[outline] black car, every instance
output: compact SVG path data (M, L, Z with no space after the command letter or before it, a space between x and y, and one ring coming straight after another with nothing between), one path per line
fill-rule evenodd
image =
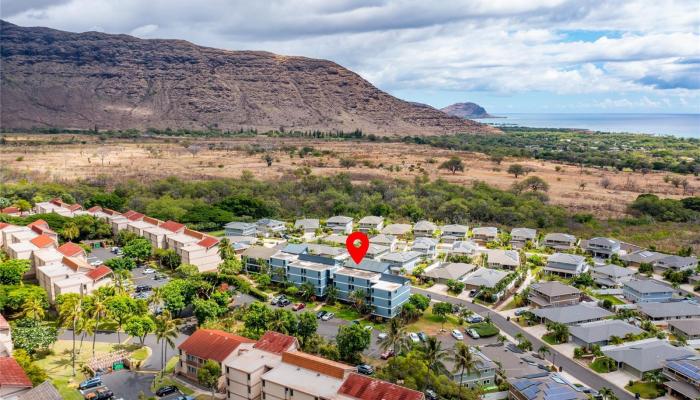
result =
M325 316L327 312L323 310L319 311L318 311L316 315L317 318L320 319L324 316Z
M163 386L158 389L155 393L156 395L160 397L168 395L174 393L179 392L179 390L176 386L172 385L167 385L169 386Z
M374 372L373 366L365 364L362 364L357 366L357 372L361 374L368 375L372 375Z
M135 288L135 292L137 293L151 291L152 289L153 288L149 285L140 285Z
M417 334L419 338L422 342L426 342L428 338L428 336L423 332L418 332L418 334Z
M285 298L278 300L277 305L280 307L284 307L292 303L291 302L291 301Z
M90 393L86 395L85 394L85 399L88 400L104 400L111 399L114 397L114 393L110 390L105 388L106 389L99 389L95 392Z

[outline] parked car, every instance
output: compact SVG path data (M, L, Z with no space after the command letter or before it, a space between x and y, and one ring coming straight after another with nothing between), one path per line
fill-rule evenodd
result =
M104 263L102 262L104 261L97 259L90 262L91 267L92 266L98 266Z
M286 298L283 298L278 301L277 306L282 307L284 307L290 304L291 304L291 302L290 300Z
M102 386L102 379L99 377L96 377L85 380L79 384L79 389L82 390L88 389L96 387Z
M168 395L177 392L179 392L179 390L176 386L172 385L166 385L168 386L163 386L158 389L155 393L156 395L160 397Z
M114 393L112 391L107 388L101 388L94 392L88 393L83 397L87 400L105 400L110 399L114 397Z
M304 309L306 307L305 303L296 303L292 308L293 311L298 311Z
M419 338L422 342L426 342L428 338L428 336L423 332L418 332L418 334L417 334Z
M158 273L157 273L153 276L153 280L161 280L166 278L166 275Z
M387 360L395 355L395 353L393 349L389 349L391 350L386 351L380 355L380 358L383 360Z
M470 315L467 319L467 322L472 323L476 323L483 322L484 320L484 318L477 314L472 314L474 315Z
M120 249L119 247L113 246L115 247L111 247L110 251L111 253L116 254Z
M374 327L371 325L368 325L364 326L364 328L365 330L370 332L374 330Z
M140 285L136 287L135 290L137 293L141 292L145 292L153 290L151 289L153 288L149 285Z
M272 298L270 302L271 305L277 305L277 304L282 297L283 296L276 296Z
M408 335L410 339L413 343L419 343L420 341L420 339L416 332L412 332L408 334Z
M362 364L357 366L357 372L361 374L367 375L371 375L374 373L374 369L371 365L363 364Z
M463 334L459 331L459 330L456 329L452 330L451 334L455 339L459 340L463 340L464 338Z
M424 394L425 394L425 396L426 400L438 400L438 396L437 396L436 392L430 389L427 389Z
M327 312L321 319L324 321L328 321L334 317L334 313L330 312Z
M520 316L529 311L528 310L527 308L519 308L521 309L517 309L514 313L515 316Z
M475 297L477 293L477 291L475 288L474 290L470 290L468 296L471 298Z
M480 337L480 336L476 331L475 329L468 329L467 332L468 335L474 339L479 339Z
M327 313L326 311L322 310L321 310L317 312L316 316L318 319L322 319Z
M382 332L378 334L378 339L382 340L388 337L387 333L383 332Z
M153 269L151 268L147 268L143 270L143 274L153 274L157 272Z

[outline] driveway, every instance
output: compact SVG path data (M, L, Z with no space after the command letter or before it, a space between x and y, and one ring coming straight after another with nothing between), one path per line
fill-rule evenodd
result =
M612 389L620 400L633 400L634 396L620 387L602 377L591 370L580 365L555 349L553 349L551 354L547 356L548 361L554 359L556 365L576 378L591 388L598 390L603 387L607 387ZM443 301L463 306L471 310L484 316L488 314L491 318L492 322L496 325L503 331L512 337L514 337L519 333L523 334L533 345L535 349L547 344L543 342L540 338L534 336L517 325L511 322L496 312L483 306L448 296L432 293L429 291L414 287L413 292L431 296L433 300L439 301Z
M154 374L134 372L127 370L122 370L106 374L102 376L103 383L114 393L116 399L121 398L128 400L137 400L142 392L147 398L156 395L149 390L154 377Z

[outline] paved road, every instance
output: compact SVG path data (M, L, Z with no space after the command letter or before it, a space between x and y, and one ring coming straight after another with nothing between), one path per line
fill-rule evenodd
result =
M520 333L532 343L535 350L541 346L546 345L551 348L552 353L546 357L556 365L577 378L583 383L596 390L606 387L611 388L620 400L634 400L634 396L628 392L620 388L589 369L584 367L572 360L562 353L543 342L540 338L535 337L516 324L511 322L496 312L486 307L449 296L437 294L419 288L413 287L413 292L428 295L434 300L447 302L465 307L483 316L489 315L493 323L498 326L501 330L513 337Z

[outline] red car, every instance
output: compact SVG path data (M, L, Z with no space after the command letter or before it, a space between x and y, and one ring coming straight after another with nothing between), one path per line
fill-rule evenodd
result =
M394 356L395 354L393 349L391 349L381 354L380 357L382 360L386 360Z
M297 311L301 310L305 308L305 303L296 303L292 308L293 311Z

